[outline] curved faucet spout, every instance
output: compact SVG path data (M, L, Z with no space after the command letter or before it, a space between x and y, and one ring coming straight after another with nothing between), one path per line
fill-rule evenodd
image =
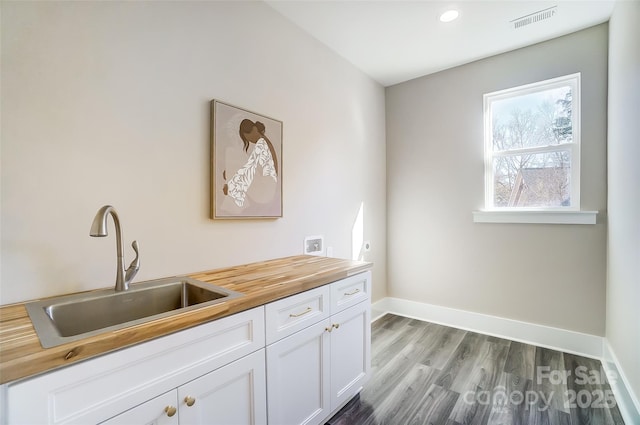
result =
M114 222L116 233L117 263L117 267L115 287L115 291L125 291L129 289L129 284L133 279L139 268L138 248L136 240L132 245L136 253L136 257L129 268L126 271L126 277L125 274L123 255L123 246L120 222L118 215L115 209L109 205L105 205L99 209L95 216L90 229L90 236L95 237L105 237L108 235L107 228L107 219L110 214Z
M120 229L119 218L117 213L113 207L109 205L105 205L99 209L95 216L91 226L90 232L90 236L95 237L105 237L108 235L107 226L107 219L110 212L113 217L116 229L117 237L120 238Z

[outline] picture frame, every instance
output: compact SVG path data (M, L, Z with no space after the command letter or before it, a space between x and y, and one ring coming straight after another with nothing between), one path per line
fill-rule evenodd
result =
M211 219L276 219L283 217L282 180L282 154L283 122L279 120L214 99L211 104Z

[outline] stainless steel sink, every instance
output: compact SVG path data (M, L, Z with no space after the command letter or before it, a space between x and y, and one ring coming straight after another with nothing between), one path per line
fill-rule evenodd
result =
M143 282L131 285L129 290L116 292L112 289L100 290L30 302L25 305L43 347L48 348L102 333L119 329L179 313L219 303L242 296L240 293L185 277L177 277Z

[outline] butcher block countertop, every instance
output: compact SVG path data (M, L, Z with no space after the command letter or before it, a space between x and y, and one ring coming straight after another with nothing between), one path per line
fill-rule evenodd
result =
M189 274L189 277L242 293L244 296L206 307L91 337L85 339L46 349L42 347L23 303L0 307L0 384L27 377L165 335L216 319L266 304L273 301L330 283L370 269L371 263L324 257L306 256L293 256L284 258Z

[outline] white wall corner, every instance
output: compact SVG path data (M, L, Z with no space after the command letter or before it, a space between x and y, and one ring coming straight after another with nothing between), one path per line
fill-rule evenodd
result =
M374 322L389 312L389 308L388 303L389 298L386 297L372 303L371 308L371 314L372 322Z
M628 425L640 424L640 401L637 395L633 393L630 389L629 381L619 363L607 339L603 338L603 356L602 363L604 368L610 385L613 391L618 407L625 422Z

